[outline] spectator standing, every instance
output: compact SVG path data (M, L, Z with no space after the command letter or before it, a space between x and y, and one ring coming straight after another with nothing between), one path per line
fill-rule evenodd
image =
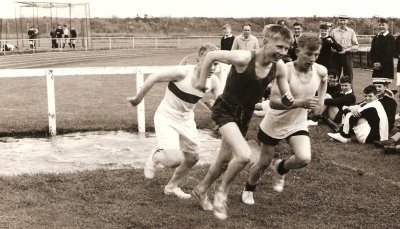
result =
M397 86L400 87L400 35L398 35L395 41L395 53L394 57L398 59L397 66Z
M394 59L393 61L395 46L395 39L393 35L389 33L388 26L388 22L385 18L378 19L378 26L379 34L374 37L371 43L371 49L370 51L371 61L373 64L373 68L372 79L378 79L383 80L390 83L394 78Z
M66 24L64 24L63 33L64 40L63 44L63 48L65 48L65 44L67 44L68 43L71 49L71 47L72 47L69 41L69 30Z
M71 46L72 44L72 48L75 49L76 45L77 32L76 31L74 27L71 27L70 34L71 34L70 45Z
M336 42L334 38L329 35L329 26L326 24L321 24L320 27L320 35L322 42L322 46L320 52L320 56L319 54L317 61L316 59L316 63L320 64L326 67L328 71L328 75L333 75L337 76L337 72L332 67L332 55L333 57L332 49L338 52L342 51L342 46Z
M55 29L56 36L57 48L61 48L62 46L63 32L64 34L63 28L62 30L61 25L58 25L56 31Z
M259 49L259 45L258 40L255 36L251 35L251 25L247 23L242 26L242 34L238 35L240 36L235 37L231 50L246 50L250 51L253 50L257 50Z
M353 70L352 53L357 51L359 46L357 40L355 31L347 26L348 21L349 17L345 15L341 15L339 18L339 27L332 29L330 34L342 47L342 51L340 52L333 51L333 63L340 78L343 68L343 75L350 76L353 80Z
M231 30L231 26L229 24L225 24L222 28L223 28L223 34L224 34L222 38L221 39L221 50L231 50L232 48L233 43L235 38L236 37L232 35Z
M32 50L36 49L36 41L38 34L38 30L35 26L31 26L31 27L28 31L28 35L30 47L31 51Z
M290 56L291 61L295 61L297 59L296 50L297 46L298 48L297 40L302 34L303 28L302 24L298 22L295 22L293 25L293 31L294 41L291 47L289 48L288 52L289 58Z
M54 26L50 33L52 45L52 49L53 49L57 48L56 33L55 31L56 29Z

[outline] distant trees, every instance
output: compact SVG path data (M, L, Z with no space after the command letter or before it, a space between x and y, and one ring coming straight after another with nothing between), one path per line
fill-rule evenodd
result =
M304 26L304 30L308 32L318 32L320 22L331 22L335 28L339 19L330 17L320 17L315 15L312 17L301 17L279 18L274 17L260 18L213 18L197 17L193 18L153 17L145 13L143 16L138 15L132 18L120 18L114 15L110 18L90 18L91 34L94 36L102 36L106 34L110 36L205 36L209 35L212 36L221 35L221 28L226 23L231 24L233 34L238 35L241 31L241 26L245 23L250 23L252 26L253 34L257 35L261 35L263 26L267 24L275 23L280 19L284 19L290 28L297 21L301 22ZM360 35L370 35L376 33L378 15L370 18L353 18L349 20L349 26L355 30ZM39 26L42 38L49 36L50 22L50 18L44 17L39 19ZM400 18L388 18L389 24L389 30L394 34L400 34ZM6 32L10 35L15 34L15 19L3 19L3 29L2 34L5 35L5 25L9 25L10 30ZM87 23L85 19L73 18L71 23L77 30L81 35L81 28ZM18 20L19 25L18 28L28 28L33 22L27 17L22 20ZM66 18L58 18L56 22L52 21L53 26L59 23L63 24L70 21Z

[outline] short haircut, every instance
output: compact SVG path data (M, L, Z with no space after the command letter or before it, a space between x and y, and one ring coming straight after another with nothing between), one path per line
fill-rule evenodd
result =
M203 45L199 48L198 53L198 57L204 56L204 55L210 51L218 50L219 49L215 46L211 44L207 44Z
M339 83L347 83L352 84L352 80L351 77L350 77L346 75L344 76L342 76L339 81Z
M251 29L251 24L247 23L246 23L242 25L242 30L245 26L249 26Z
M365 93L363 94L368 94L373 93L375 95L377 94L377 90L375 86L374 85L370 85L366 87L365 87L363 91Z
M227 28L231 29L231 28L230 24L226 24L221 28L225 29L229 29Z
M302 24L303 23L298 22L294 22L293 25L293 27L298 26L303 27Z
M286 26L274 24L267 24L269 25L265 25L263 31L263 38L268 40L271 39L283 39L291 43L293 42L293 37L291 32Z
M320 38L317 34L309 33L303 33L302 36L298 37L297 40L298 48L303 48L307 47L309 50L314 51L321 47L322 42Z
M319 28L324 30L328 30L329 28L328 24L324 23L319 25L321 26Z

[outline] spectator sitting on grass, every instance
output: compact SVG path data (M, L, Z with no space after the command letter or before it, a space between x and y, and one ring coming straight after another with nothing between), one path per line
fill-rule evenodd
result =
M333 95L327 94L324 102L325 108L322 116L318 117L314 117L308 121L308 125L312 126L318 124L319 119L320 119L329 126L333 130L337 132L338 128L335 124L340 124L342 120L343 110L343 106L351 106L356 104L356 99L353 92L352 87L351 80L349 76L344 76L340 78L340 82L341 92L335 92Z
M378 92L377 87L373 85L369 85L364 90L365 100L360 105L346 106L343 107L344 112L343 125L339 133L328 133L328 136L343 143L347 143L351 141L351 130L353 131L359 143L371 143L375 141L380 141L387 140L389 131L388 119L383 104L378 99Z
M328 75L328 81L327 94L331 95L331 97L334 93L339 92L341 91L341 87L338 81L338 77L335 77L337 76L330 74L332 75Z

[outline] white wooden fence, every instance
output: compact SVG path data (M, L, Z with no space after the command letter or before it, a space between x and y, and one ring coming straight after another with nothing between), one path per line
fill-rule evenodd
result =
M82 50L95 49L127 49L150 48L196 48L203 44L210 43L219 46L220 42L221 36L180 36L178 37L89 37L91 38L83 37L78 37L76 40L76 49ZM29 50L29 39L8 39L6 40L0 40L1 45L8 43L18 46L18 51ZM36 50L51 50L51 38L41 38L36 40ZM357 35L360 45L369 47L374 35ZM262 43L262 37L257 36L261 45ZM65 50L69 50L71 49L67 44L64 49ZM63 48L58 50L63 52ZM4 50L2 54L6 54Z
M56 120L55 92L54 81L56 77L63 76L80 76L103 75L121 75L125 74L132 75L136 75L136 83L137 91L141 89L144 81L144 75L149 74L172 67L173 66L130 66L126 67L95 67L73 68L59 68L25 69L4 69L0 70L0 78L23 77L47 77L47 93L48 107L49 129L50 135L56 135L57 131ZM145 132L145 109L144 100L137 106L138 126L139 132Z

